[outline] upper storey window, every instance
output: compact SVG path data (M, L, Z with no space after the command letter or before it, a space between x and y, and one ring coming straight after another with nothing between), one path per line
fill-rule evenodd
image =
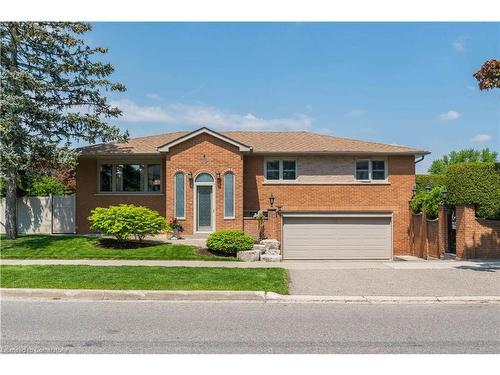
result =
M270 181L275 180L283 180L292 181L297 179L297 167L296 160L290 159L270 159L265 161L265 179Z
M385 181L387 178L387 166L386 160L384 160L358 159L360 160L356 160L356 169L355 173L356 177L356 180L363 181Z

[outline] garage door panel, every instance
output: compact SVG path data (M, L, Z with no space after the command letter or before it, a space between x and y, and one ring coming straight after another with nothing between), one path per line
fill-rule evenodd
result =
M284 221L283 232L284 258L289 259L387 259L391 257L391 217L373 217L365 218L359 217L355 218L343 217L285 217Z

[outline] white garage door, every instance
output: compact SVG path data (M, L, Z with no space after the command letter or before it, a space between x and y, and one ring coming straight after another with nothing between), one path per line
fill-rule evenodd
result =
M392 250L392 240L391 217L288 217L284 216L283 229L283 259L390 259Z

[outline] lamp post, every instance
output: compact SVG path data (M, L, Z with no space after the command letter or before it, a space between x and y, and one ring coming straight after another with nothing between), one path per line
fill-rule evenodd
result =
M428 194L431 190L431 185L429 184L428 184L425 186L425 190Z
M448 193L447 189L445 189L441 192L443 200L446 202L448 197Z

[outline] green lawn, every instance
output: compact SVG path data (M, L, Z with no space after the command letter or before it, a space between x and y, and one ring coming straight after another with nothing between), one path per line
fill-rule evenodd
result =
M27 236L21 236L15 240L8 240L2 239L0 245L0 258L7 259L135 259L180 260L236 260L235 258L221 257L198 254L195 246L180 245L167 243L157 244L148 247L133 249L118 249L98 247L99 239L94 237L78 236L25 235Z
M257 291L271 291L283 294L288 294L286 270L279 268L250 268L170 267L122 266L71 266L61 265L39 266L6 266L0 266L0 286L6 288L44 288L67 289L98 289L131 290L234 290Z

